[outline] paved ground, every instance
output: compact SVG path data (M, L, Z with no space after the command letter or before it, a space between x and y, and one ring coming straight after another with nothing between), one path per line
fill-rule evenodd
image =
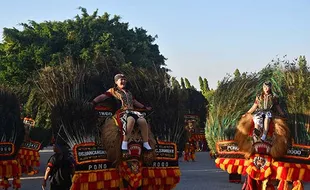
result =
M215 167L214 159L210 159L209 152L198 152L197 155L197 162L180 162L180 166L182 174L181 180L176 189L177 190L240 190L242 185L238 184L228 183L228 173Z
M201 153L197 153L197 162L180 162L180 166L182 174L181 180L176 189L177 190L241 190L241 184L233 184L228 182L228 174L225 172L215 167L214 160L210 159L209 155L206 151ZM48 159L51 156L52 152L41 152L41 168L40 173L35 176L31 177L26 176L22 178L22 190L41 190L41 184L45 165ZM310 189L310 185L309 183L305 185L305 190Z

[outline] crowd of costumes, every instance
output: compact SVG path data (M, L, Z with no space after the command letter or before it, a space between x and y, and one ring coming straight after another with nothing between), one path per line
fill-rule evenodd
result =
M49 159L42 185L45 189L49 175L57 173L54 169L61 163L67 163L68 178L62 180L70 183L60 183L57 177L51 179L51 190L58 189L84 190L89 189L119 189L126 190L137 189L160 190L173 189L179 183L181 174L178 163L177 147L175 143L156 140L146 117L152 108L141 104L126 87L127 80L123 74L117 74L114 78L115 86L93 99L91 103L72 99L55 106L54 118L52 127L55 139L54 146L55 154ZM272 82L265 82L261 93L257 95L252 107L240 118L234 140L217 142L216 166L228 172L231 182L241 182L241 175L245 175L246 179L242 188L244 190L275 190L274 181L279 180L277 190L303 190L303 181L310 181L310 146L294 144L291 139L284 112L279 104L278 98L272 91ZM20 178L22 174L33 175L38 172L41 144L31 138L31 130L35 125L35 121L28 117L22 117L19 103L16 96L7 89L1 87L0 92L1 135L0 150L0 187L7 189L11 186L15 189L21 188ZM184 115L185 121L186 141L183 153L183 161L196 161L196 151L205 151L207 147L204 132L199 131L197 126L199 122L198 115ZM104 101L110 98L115 98L119 104L119 108L115 109ZM12 178L12 185L8 182ZM80 131L84 131L82 137ZM72 149L72 155L68 152Z
M135 189L162 190L172 189L179 183L181 175L178 164L177 147L175 143L155 140L146 117L151 108L145 106L136 100L126 86L127 80L123 74L118 74L114 77L115 87L110 89L105 93L93 99L91 103L76 99L72 99L55 106L55 111L51 113L55 154L49 159L42 184L44 190L47 185L47 180L50 180L50 189L64 190L111 189L120 189L124 190ZM0 174L2 179L0 186L7 190L10 186L8 179L13 178L12 184L14 189L21 188L20 176L24 173L30 175L38 173L41 144L30 138L31 128L35 126L35 121L28 117L20 119L20 110L15 110L11 107L19 108L19 104L15 95L6 89L0 89L0 108L8 108L0 109L2 118L6 118L6 122L1 123L1 145ZM106 104L104 100L112 97L119 101L120 107L115 113L114 108ZM66 174L62 171L57 178L56 168L63 169L67 167ZM65 175L70 178L63 179ZM65 184L59 181L66 181ZM50 178L51 174L55 177Z

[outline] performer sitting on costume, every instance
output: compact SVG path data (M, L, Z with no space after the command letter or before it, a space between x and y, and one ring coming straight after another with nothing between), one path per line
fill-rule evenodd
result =
M151 109L150 107L146 107L135 99L133 97L132 93L128 90L126 88L126 82L127 84L126 77L122 74L117 74L114 78L115 83L117 87L111 88L105 93L98 96L93 100L93 104L95 104L104 100L107 98L111 97L115 97L116 99L120 100L122 105L121 110L125 111L124 120L122 121L124 125L124 131L125 131L121 148L123 152L127 152L128 150L128 140L129 136L131 133L135 124L136 121L141 129L141 133L143 142L143 146L147 151L151 151L152 149L149 144L148 141L148 126L146 121L144 117L140 112L136 111L133 110L135 106L139 108L144 108L148 110L152 110Z
M271 82L266 82L263 84L263 88L262 93L257 96L255 101L253 105L247 113L251 114L254 113L253 118L255 126L255 134L260 137L260 128L264 128L263 133L261 137L261 140L265 141L268 133L270 121L273 115L273 109L275 106L277 110L283 117L284 113L280 107L278 101L278 96L274 95L271 89L272 85L271 86Z

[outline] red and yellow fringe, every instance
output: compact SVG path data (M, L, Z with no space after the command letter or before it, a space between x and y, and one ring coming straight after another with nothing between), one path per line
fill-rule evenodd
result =
M246 160L245 165L247 167L245 171L252 178L256 180L263 180L268 178L272 173L272 171L271 164L273 160L271 157L272 156L264 155L258 155L256 154L252 156L251 157L249 160ZM257 156L264 157L266 161L266 162L263 168L258 169L255 165L254 162L254 158Z
M293 182L293 186L292 190L304 190L304 187L302 183L300 182L302 181L297 180Z
M4 161L0 161L0 176L2 176L2 178L0 183L0 187L4 188L5 189L10 187L12 185L10 185L8 180L9 178L13 178L13 183L12 181L13 187L14 188L20 188L21 186L20 175L21 177L21 168L17 161L18 160L8 160Z
M273 160L270 156L264 155L254 155L248 160L243 159L227 158L217 158L215 161L217 167L229 173L236 173L246 175L248 174L253 179L261 181L268 178L272 179L276 179L280 180L278 187L279 190L287 190L289 181L293 182L293 190L304 190L301 180L302 181L310 182L310 165L302 164L291 163L279 162ZM263 156L267 161L266 165L262 169L258 169L254 164L254 160L252 159L256 156Z
M145 167L147 168L143 168L142 175L143 173L143 185L142 189L145 190L169 190L174 188L179 183L181 174L179 167L164 167L160 168L152 167Z
M21 176L21 168L17 161L18 160L8 160L4 161L0 161L0 176L3 176L9 178L16 176Z
M17 159L22 167L22 171L23 173L27 173L29 172L28 169L30 167L39 167L40 165L40 155L38 151L36 150L32 150L24 148L21 148L19 151L18 156L17 154Z
M126 161L122 161L119 167L119 169L120 177L126 180L132 188L136 188L141 186L142 184L142 164L140 161L138 166L139 171L136 174L132 172L131 168L129 167L127 162Z
M119 171L114 168L97 171L85 171L81 172L77 171L73 176L71 190L86 190L90 189L95 190L104 189L117 190L121 185L120 179L124 178L128 182L130 187L120 189L125 190L135 189L141 186L143 190L170 190L174 188L179 183L181 174L179 167L169 167L163 168L149 167L141 168L141 172L136 174L132 174L131 170L126 162L122 163L122 167Z
M184 151L184 161L189 161L190 160L195 161L196 157L195 152L192 152Z
M310 182L310 165L302 164L289 163L279 162L273 162L272 165L275 175L274 177L279 180L294 181L298 180Z
M217 167L221 168L221 169L226 171L230 174L235 173L239 174L243 174L244 169L246 168L245 165L245 161L244 159L240 159L224 158L217 158L215 161Z
M118 173L116 169L112 168L114 169L107 169L99 171L90 171L76 172L73 177L72 182L71 190L89 190L87 189L96 190L107 189L114 190L118 189L118 188L120 184L120 178Z
M11 185L8 180L8 178L2 178L0 182L0 187L4 189L9 189L7 188L11 187ZM21 188L21 181L19 177L14 177L12 182L13 186L13 189L16 189Z
M289 182L284 180L280 180L279 184L278 185L277 190L304 190L304 186L303 185L301 182L302 181L296 180L298 181L293 181L292 188L290 188L290 186Z
M280 180L277 188L279 190L289 190L289 185L288 181L282 180Z

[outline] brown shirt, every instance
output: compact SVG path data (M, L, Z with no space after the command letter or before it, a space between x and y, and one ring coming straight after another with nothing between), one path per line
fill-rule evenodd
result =
M261 94L263 95L258 95L256 98L255 102L258 106L258 109L261 110L270 110L275 106L278 104L278 97L272 94Z
M133 97L132 93L129 91L124 89L120 89L116 87L117 88L110 88L105 94L110 97L112 97L112 96L121 101L122 105L121 109L124 110L130 110L134 109L134 107L133 103L135 99Z

